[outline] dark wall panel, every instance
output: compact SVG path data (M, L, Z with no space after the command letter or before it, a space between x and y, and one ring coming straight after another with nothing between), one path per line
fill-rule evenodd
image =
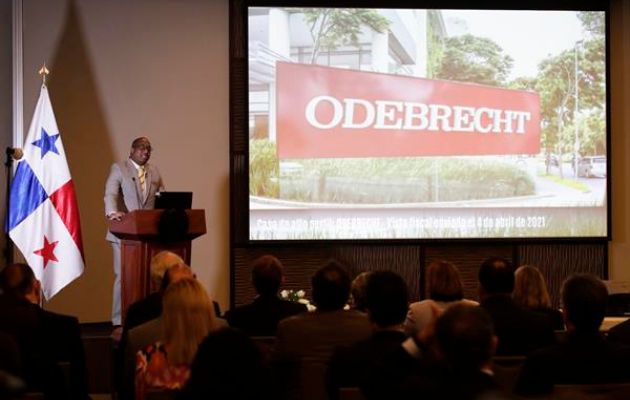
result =
M590 273L606 279L607 249L607 244L568 244L564 245L523 245L518 248L519 265L531 264L539 268L545 277L552 299L552 303L556 306L560 306L560 294L562 284L567 277L574 273Z

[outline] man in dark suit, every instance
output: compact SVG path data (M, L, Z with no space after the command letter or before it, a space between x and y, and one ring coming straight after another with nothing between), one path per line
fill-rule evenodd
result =
M504 397L493 377L492 366L492 359L497 347L497 338L494 334L493 324L491 318L483 308L465 304L459 304L447 309L436 321L432 340L435 359L429 361L428 366L421 370L403 387L401 398L446 399L454 399L461 400L485 398L499 399Z
M365 286L365 303L369 320L372 324L373 332L371 337L348 347L339 347L333 354L327 370L326 381L329 398L334 399L338 398L338 390L342 387L366 387L365 379L369 377L372 370L382 362L384 358L400 348L402 343L406 338L402 325L405 320L408 308L408 291L405 280L393 271L375 271L368 274Z
M553 344L555 340L552 321L547 316L538 314L524 309L515 304L511 297L514 286L514 270L511 263L507 260L502 258L489 258L482 263L479 272L479 282L480 304L491 316L499 343L496 355L526 355L533 350Z
M370 336L371 330L366 314L355 310L344 310L350 291L350 279L344 267L334 261L330 261L313 275L311 283L313 301L318 310L314 312L302 313L282 320L278 325L276 345L272 358L281 378L285 379L289 398L304 399L319 399L326 398L325 379L326 368L335 346L350 344Z
M281 263L275 256L265 255L253 261L251 275L252 283L258 295L253 302L228 311L225 316L230 326L237 328L251 336L274 336L279 322L283 319L296 314L307 311L306 305L281 299L278 296L278 291L283 280L283 268Z
M564 306L563 313L568 332L567 338L561 343L535 352L529 355L524 365L516 387L517 393L525 395L538 395L551 392L554 384L597 384L630 382L630 348L623 345L608 341L600 334L599 329L605 316L608 291L602 281L593 275L582 274L570 277L563 285L562 297Z
M40 301L40 283L35 277L29 266L25 264L11 264L4 268L0 274L0 283L3 293L0 297L0 330L13 335L18 344L26 382L31 390L43 391L48 398L87 399L87 378L84 351L77 318L43 310L38 305ZM58 364L63 362L69 363L69 388L64 381L64 376Z

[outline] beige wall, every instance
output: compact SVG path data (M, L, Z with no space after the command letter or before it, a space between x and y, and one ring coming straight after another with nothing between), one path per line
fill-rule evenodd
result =
M36 71L44 60L51 67L50 94L68 157L79 200L87 268L82 277L68 286L47 305L48 309L77 315L84 322L109 320L113 277L111 250L104 239L106 224L103 214L103 187L111 162L127 158L131 139L142 135L150 136L155 150L151 160L160 168L168 190L192 190L194 194L193 208L205 208L208 234L194 241L191 263L199 278L224 308L228 305L229 285L228 194L229 155L228 98L228 1L186 0L107 0L24 0L24 113L27 127L37 98L40 81Z
M79 195L87 268L85 274L51 301L47 307L57 311L78 315L83 322L109 320L112 276L110 251L104 239L105 223L102 213L102 190L110 162L126 157L130 140L138 135L149 135L156 150L153 159L162 171L169 189L195 191L194 207L206 209L208 234L193 245L193 268L210 291L226 308L229 294L228 181L229 134L228 129L228 0L24 0L24 113L27 127L38 93L39 79L35 72L43 60L51 66L50 92ZM630 165L630 141L626 138L630 131L630 70L630 3L622 0L611 0L612 145L610 151L612 163L613 240L610 244L610 274L613 279L630 280L630 214L627 210ZM3 62L2 73L8 66Z

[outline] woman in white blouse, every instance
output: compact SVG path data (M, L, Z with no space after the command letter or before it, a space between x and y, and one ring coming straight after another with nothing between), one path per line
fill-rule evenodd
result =
M427 269L427 289L429 298L421 301L410 304L406 320L404 326L406 334L410 336L414 335L422 330L434 317L434 313L433 308L443 311L453 305L462 303L473 305L478 305L476 301L468 300L463 298L463 288L458 270L455 265L447 261L439 260L431 263Z

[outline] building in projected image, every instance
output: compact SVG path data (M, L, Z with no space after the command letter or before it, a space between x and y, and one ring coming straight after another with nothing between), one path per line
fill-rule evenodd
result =
M437 10L348 10L349 13L363 13L352 16L357 26L356 43L341 40L331 45L320 35L310 33L320 31L323 14L331 9L312 9L306 14L297 9L283 8L250 8L248 21L249 35L249 128L250 138L268 138L274 142L276 137L275 114L275 91L276 61L323 65L332 67L422 77L432 77L433 67L429 54L435 54L435 48L440 47L446 34L441 12ZM382 28L380 32L370 27L369 23Z

